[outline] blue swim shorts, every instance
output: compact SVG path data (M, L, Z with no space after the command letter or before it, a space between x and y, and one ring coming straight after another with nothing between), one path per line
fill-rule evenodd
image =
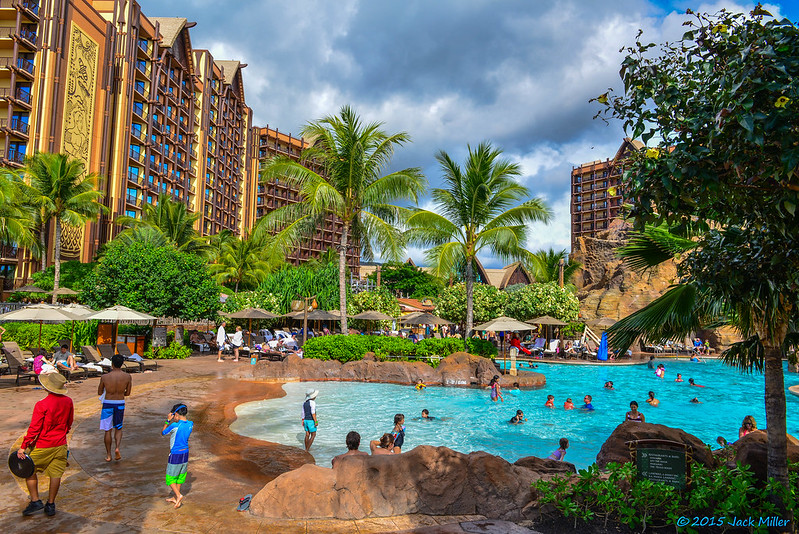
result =
M315 421L311 419L312 420L304 420L303 425L304 428L307 432L314 433L317 431L317 427Z

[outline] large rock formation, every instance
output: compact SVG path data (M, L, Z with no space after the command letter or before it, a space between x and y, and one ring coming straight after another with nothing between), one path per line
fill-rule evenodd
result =
M413 514L440 515L457 515L478 514L489 518L513 521L535 516L534 495L531 484L543 476L528 468L511 464L499 457L482 452L463 454L444 447L420 446L400 455L346 457L332 469L309 464L279 476L264 487L252 500L250 510L254 515L270 518L324 518L355 519Z
M583 270L574 278L578 291L577 295L580 302L581 318L587 320L608 317L618 320L643 307L662 294L676 279L676 263L667 262L645 274L640 274L633 271L616 255L616 249L627 242L630 227L619 220L614 220L606 231L601 232L595 237L579 237L571 258L583 264Z
M344 363L332 360L303 359L293 355L280 362L260 361L254 366L242 366L238 377L245 378L317 381L322 380L334 380L414 384L420 379L427 385L468 386L486 386L498 371L491 360L463 352L459 352L444 358L436 369L423 362L407 362L397 361L379 362L368 355L363 360ZM521 388L543 387L547 381L542 373L522 371L516 376L503 376L500 381L501 386L507 387L517 382Z
M624 463L632 460L628 442L649 439L656 439L682 443L691 447L693 460L711 468L716 463L708 447L698 438L679 429L657 424L643 423L626 421L618 425L603 445L597 455L596 461L599 468L604 469L609 462Z
M739 462L743 465L749 466L752 471L757 478L763 481L767 480L767 457L768 437L766 431L753 432L748 434L731 445L735 451L734 459L728 463L732 468ZM799 462L799 440L788 434L788 463Z

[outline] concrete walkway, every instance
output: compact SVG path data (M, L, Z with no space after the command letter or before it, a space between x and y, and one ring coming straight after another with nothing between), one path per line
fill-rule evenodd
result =
M21 512L28 500L23 480L15 478L7 469L0 470L0 532L141 533L154 532L342 533L417 532L423 533L498 532L531 532L514 525L484 524L482 516L427 516L417 515L349 521L329 520L272 521L235 511L239 498L249 493L255 494L268 480L314 459L301 449L258 441L233 434L228 427L235 417L233 408L241 402L284 395L280 384L239 382L224 378L228 372L245 363L217 363L214 356L205 355L182 361L164 361L156 372L133 375L133 394L127 401L121 461L106 462L102 431L98 430L100 405L97 398L97 378L69 384L69 394L75 403L76 415L70 440L70 459L56 503L58 512L52 519L41 514L23 519ZM195 428L190 443L189 475L183 490L186 496L182 507L177 510L164 500L170 494L163 480L169 444L159 433L170 407L177 402L187 403ZM9 454L19 447L35 403L45 396L45 391L31 384L15 388L13 377L0 377L0 417L3 421L0 444ZM40 492L46 496L46 479L40 481Z

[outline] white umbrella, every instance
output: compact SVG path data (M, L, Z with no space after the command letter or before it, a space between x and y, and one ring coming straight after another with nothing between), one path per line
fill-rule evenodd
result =
M62 323L76 318L67 312L63 311L61 307L54 306L46 304L35 304L0 315L0 322L10 321L17 322L38 322L40 326L39 333L39 346L41 346L42 325L44 322L53 323Z
M72 322L72 326L70 340L70 351L73 351L74 328L74 324L75 320L86 320L87 316L97 312L87 306L75 303L70 304L62 307L61 309L67 312L75 318Z
M114 322L115 326L112 339L114 344L116 344L118 327L120 323L135 324L150 324L157 319L155 316L140 312L124 306L116 305L105 309L84 317L85 320L98 320L102 322Z

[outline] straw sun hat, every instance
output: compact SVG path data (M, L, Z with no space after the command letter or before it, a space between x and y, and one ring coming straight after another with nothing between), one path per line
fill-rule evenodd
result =
M319 391L315 389L308 389L306 392L306 400L315 400L319 393Z
M67 390L65 386L66 382L66 378L59 373L45 373L38 376L39 381L43 388L52 393L56 394L65 395L67 394Z

